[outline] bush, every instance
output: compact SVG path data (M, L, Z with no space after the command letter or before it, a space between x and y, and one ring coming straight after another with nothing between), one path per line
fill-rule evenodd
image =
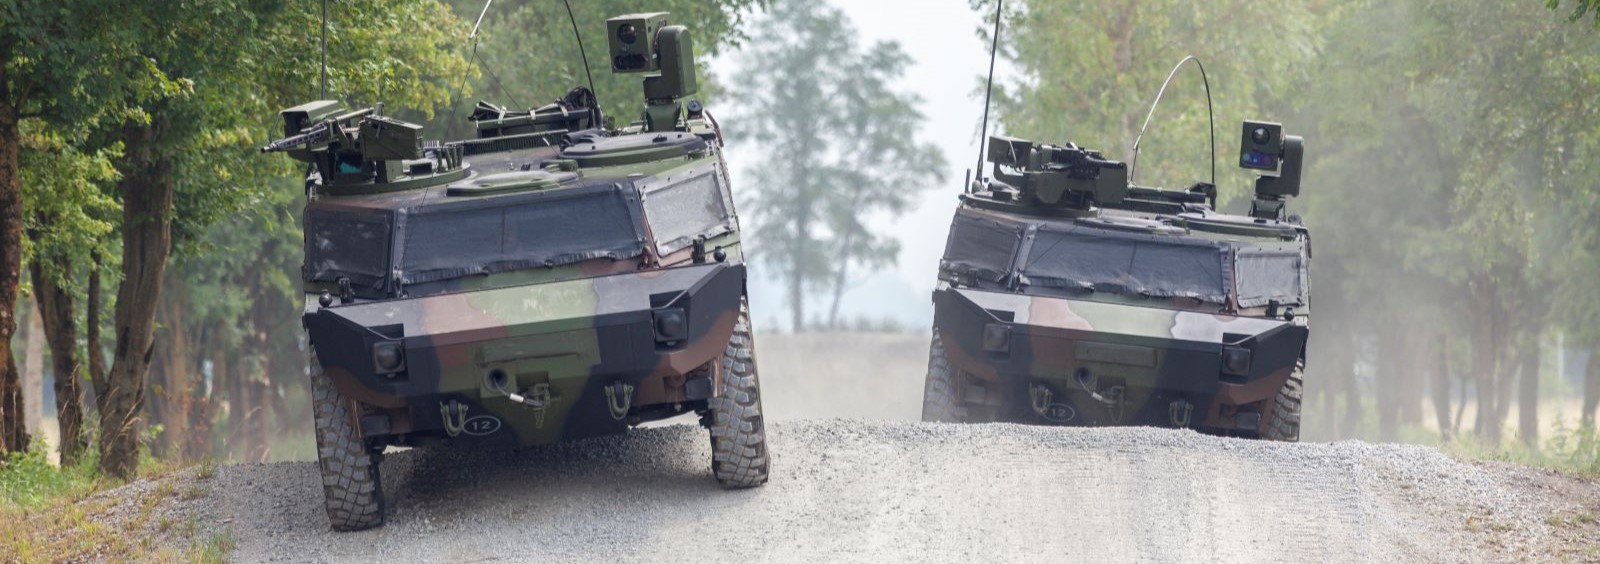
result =
M80 497L95 490L99 477L97 470L98 456L92 449L88 449L74 466L59 469L50 462L47 446L37 441L28 451L9 454L0 466L0 499L11 505L25 507L37 507L53 499L64 497Z

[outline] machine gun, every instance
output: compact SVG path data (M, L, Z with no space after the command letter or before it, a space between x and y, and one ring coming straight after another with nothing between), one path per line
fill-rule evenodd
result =
M1127 166L1123 162L1106 159L1102 153L1070 143L1065 146L1038 144L1025 140L1001 136L991 136L986 158L995 165L994 178L1001 186L991 185L991 190L1017 189L1017 197L1025 204L1062 207L1087 211L1097 204L1113 204L1121 202L1128 192ZM1009 168L1015 172L1005 173L1001 168Z
M284 122L284 136L262 147L261 152L287 152L292 158L314 164L323 186L367 185L375 189L400 189L437 180L443 182L447 173L460 172L462 152L460 146L438 146L424 149L421 126L381 115L382 105L346 113L336 101L316 101L284 110L280 114ZM447 174L452 179L460 174Z
M269 143L261 149L262 153L287 151L296 159L309 162L311 151L322 149L337 142L353 145L355 138L356 120L381 113L381 106L340 114L344 110L336 101L324 100L307 103L284 110L280 114L284 121L284 137Z

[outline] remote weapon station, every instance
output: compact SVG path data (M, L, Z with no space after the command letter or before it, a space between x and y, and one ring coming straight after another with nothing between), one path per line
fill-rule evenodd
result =
M1286 199L1299 194L1302 138L1285 134L1280 123L1244 122L1239 165L1259 172L1249 215L1231 215L1217 212L1215 179L1179 191L1133 185L1127 165L1075 144L1057 146L998 136L989 139L985 160L993 165L992 178L971 183L955 213L933 298L935 315L923 420L970 422L996 421L1064 425L1144 425L1194 429L1216 434L1293 441L1299 437L1301 388L1308 334L1310 234L1296 216L1286 215Z
M317 101L282 111L285 138L264 148L311 164L305 215L304 326L308 335L317 445L329 518L334 529L355 530L381 525L385 514L378 465L386 446L454 445L513 448L618 433L641 423L692 413L710 430L714 476L725 488L753 487L767 481L768 461L745 289L741 242L716 121L699 101L682 101L697 90L689 30L656 12L607 20L612 71L645 74L643 119L619 130L609 127L590 88L579 87L550 105L517 111L481 102L471 116L476 138L449 142L424 141L423 127L382 115L382 107L348 112L332 101Z

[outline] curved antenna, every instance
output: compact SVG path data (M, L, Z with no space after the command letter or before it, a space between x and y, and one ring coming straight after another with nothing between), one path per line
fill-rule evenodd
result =
M1143 137L1155 110L1170 82L1185 63L1193 61L1201 74L1204 84L1207 101L1208 117L1210 125L1211 161L1211 185L1216 186L1216 155L1214 113L1208 78L1202 63L1197 57L1190 55L1181 60L1169 73L1159 89L1155 98L1152 103L1139 133L1134 144L1132 161L1130 165L1129 176L1129 183L1133 185L1137 169L1138 157Z
M598 94L595 89L589 64L579 30L571 7L570 0L563 0L569 15L569 20L572 26L584 66L590 92L594 95L595 111L600 105L598 98ZM593 126L598 126L598 124L590 124Z
M1001 11L1003 4L1003 0L996 0L996 10L991 50L991 58L986 88L982 126L979 137L979 144L977 162L974 170L977 178L981 178L985 147L995 65L1000 31ZM962 188L965 194L972 190L972 182Z

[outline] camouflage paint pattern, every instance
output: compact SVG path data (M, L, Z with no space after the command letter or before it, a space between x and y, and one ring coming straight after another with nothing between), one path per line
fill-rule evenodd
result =
M1252 434L1265 427L1239 428L1235 415L1242 409L1262 414L1261 405L1276 396L1297 364L1308 333L1306 327L1287 321L941 286L934 294L935 326L957 375L956 399L976 416L971 419L1047 424L1172 426L1172 402L1182 400L1193 405L1189 426L1228 433ZM1224 345L1251 349L1252 361L1248 375L1223 376L1221 355ZM1033 387L1046 387L1053 396L1045 413L1034 411ZM1003 351L985 345L985 331L1001 331L1010 334ZM1122 389L1115 406L1105 401L1112 388ZM1090 390L1103 396L1095 400Z
M306 323L327 372L343 394L375 409L361 422L370 435L449 435L440 407L453 400L468 407L463 420L478 422L452 437L457 440L507 445L529 445L616 432L653 417L679 415L710 396L688 397L684 386L689 378L706 379L705 391L717 389L715 364L731 336L738 315L744 277L743 265L709 264L540 284L321 308L306 315ZM656 339L653 310L682 307L688 322L687 337L666 344ZM488 384L488 377L497 370L508 379L505 387L519 391L547 385L549 400L542 411L514 402ZM384 340L404 343L405 372L393 376L378 374L370 350ZM603 388L620 382L633 388L627 415L617 417Z
M966 412L966 420L1061 425L1139 425L1193 428L1219 434L1256 437L1270 427L1275 397L1303 361L1308 334L1309 303L1295 303L1293 320L1283 319L1283 310L1265 306L1239 306L1237 279L1228 281L1230 299L1220 303L1180 297L1157 297L1102 291L1078 291L1025 285L1014 272L1000 280L980 279L946 268L933 295L934 326L950 364L954 401ZM1240 248L1296 255L1309 262L1309 242L1304 227L1278 222L1261 222L1207 211L1208 223L1196 222L1171 234L1150 233L1146 236L1205 239ZM1085 216L1031 215L1028 209L993 204L977 194L965 196L956 214L1013 224L1024 239L1046 226L1128 218L1164 223L1176 216L1106 208ZM1224 374L1224 348L1248 349L1251 359L1246 374ZM1004 347L996 347L998 334L1006 334Z
M318 300L327 293L338 297L339 285L323 280L307 280L304 324L325 372L343 395L360 403L358 428L374 444L424 444L445 441L493 446L525 446L621 432L638 423L699 411L720 389L720 359L735 328L745 284L743 254L724 163L713 128L700 119L689 119L687 132L705 140L704 149L654 160L637 158L638 150L596 166L572 166L577 179L543 191L555 196L587 187L610 186L622 192L642 236L638 256L600 259L406 284L407 273L395 271L385 289L361 288L363 295L347 304L337 299L324 308ZM550 144L466 156L468 176L459 182L394 192L326 191L307 204L308 212L323 210L376 218L472 200L508 199L528 191L463 196L450 193L450 188L499 171L538 170L563 159L563 147ZM656 238L645 200L656 186L694 177L709 177L726 202L729 229L706 233L701 253L691 245L672 249ZM687 317L687 336L667 342L657 338L654 311L680 308ZM374 346L388 341L403 346L404 371L382 375L374 362ZM503 389L546 400L541 410L513 401L489 382L492 374L503 377ZM391 250L404 235L402 226L391 226ZM610 139L662 135L631 131Z

